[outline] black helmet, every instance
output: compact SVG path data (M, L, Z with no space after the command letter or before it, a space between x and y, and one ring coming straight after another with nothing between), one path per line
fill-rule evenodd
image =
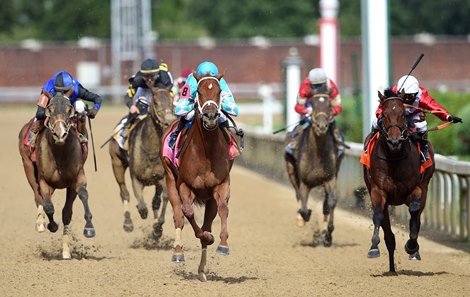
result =
M67 91L74 86L75 82L72 76L68 73L64 71L58 71L54 76L54 88L59 91Z
M159 64L153 59L147 59L141 63L140 72L144 74L153 73L158 72L159 68Z

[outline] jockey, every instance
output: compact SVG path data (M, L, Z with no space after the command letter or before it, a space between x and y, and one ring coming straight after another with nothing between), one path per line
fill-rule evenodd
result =
M454 123L462 122L461 118L452 115L443 107L433 99L425 88L420 86L418 80L413 76L408 76L404 75L398 80L397 84L393 86L391 90L396 93L405 92L404 103L406 104L418 107L419 109L408 107L405 110L408 126L412 131L416 131L417 133L412 134L412 138L415 142L419 141L423 156L425 161L429 158L428 153L427 128L427 124L423 110L436 112L436 116L443 121L446 121ZM373 121L372 124L373 132L379 130L382 114L382 104L379 105L376 111L376 117Z
M313 93L328 93L332 104L332 111L334 118L342 112L341 98L337 86L331 79L327 78L325 71L321 68L315 68L310 70L308 76L301 84L298 94L297 102L295 106L295 111L301 115L301 120L291 133L291 141L285 148L285 152L293 156L294 156L297 149L300 136L303 130L311 124L312 102ZM332 131L338 147L338 155L341 156L344 154L344 137L335 124L335 119L330 120L333 127Z
M181 91L181 95L175 110L176 115L179 117L180 121L176 129L170 135L169 145L171 149L174 149L177 137L179 133L188 122L192 121L195 114L194 107L194 101L197 95L198 82L192 73L187 77L186 82ZM221 110L233 116L238 116L239 109L229 88L224 78L220 78L221 98ZM217 67L214 63L207 61L200 63L196 70L196 74L200 76L208 74L215 76L220 75ZM221 128L229 128L228 120L224 113L221 111L218 121Z
M173 79L166 63L159 63L153 59L146 59L141 64L139 71L128 79L129 83L128 90L124 97L125 103L129 109L128 115L122 119L117 128L118 129L122 144L125 142L127 135L126 131L135 121L139 115L143 115L147 113L149 104L152 97L151 87L166 88L173 85Z
M31 148L34 148L37 136L44 123L44 119L46 118L46 109L49 99L44 92L47 92L54 95L58 92L65 93L71 89L74 89L69 98L71 103L75 107L75 111L80 115L84 115L85 111L85 106L84 102L77 99L82 99L88 101L93 102L93 108L86 113L91 119L95 118L101 106L102 98L98 95L89 91L81 85L79 81L75 79L67 72L63 71L59 71L50 79L44 84L40 95L37 101L37 111L28 141ZM88 141L84 135L85 123L83 119L83 124L78 126L78 136L81 143L85 143Z
M186 80L189 75L193 72L193 70L188 68L182 71L180 77L177 78L174 83L172 91L174 95L173 105L176 106L180 96L180 92L183 87L186 83Z

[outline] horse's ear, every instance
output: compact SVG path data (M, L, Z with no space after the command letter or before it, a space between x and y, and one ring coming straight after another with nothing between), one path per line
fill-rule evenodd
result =
M380 100L381 101L382 101L386 98L379 90L378 92L378 96Z
M220 81L220 79L225 75L225 71L224 73L220 73L220 74L215 77Z
M404 88L402 88L401 91L397 92L398 98L399 96L402 100L403 99L405 98L405 94L406 94L404 90Z
M196 72L191 73L193 74L194 78L198 81L201 79L201 75L200 77Z

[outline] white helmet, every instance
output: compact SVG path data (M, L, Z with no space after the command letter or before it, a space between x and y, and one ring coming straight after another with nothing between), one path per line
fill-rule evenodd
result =
M419 83L417 79L415 77L410 75L411 76L403 76L398 80L397 87L399 93L402 90L404 90L405 94L414 94L419 92Z
M321 68L315 68L309 71L308 77L312 85L313 84L319 84L326 83L327 81L327 77L325 71Z

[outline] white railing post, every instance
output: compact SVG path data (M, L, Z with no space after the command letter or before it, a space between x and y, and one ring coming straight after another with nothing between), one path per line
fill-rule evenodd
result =
M273 110L274 106L273 107L274 102L272 93L272 89L269 85L263 84L261 85L260 85L258 89L258 93L261 97L263 101L263 131L267 134L272 133L273 127L273 114L274 114Z

